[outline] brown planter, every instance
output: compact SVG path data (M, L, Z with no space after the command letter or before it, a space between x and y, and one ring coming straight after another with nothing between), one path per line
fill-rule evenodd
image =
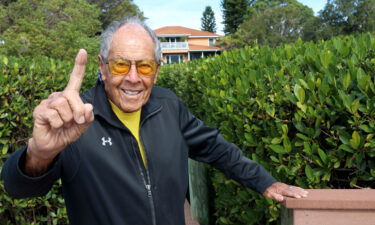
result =
M296 199L294 198L288 198L283 202L282 219L282 225L375 225L375 189L309 189L309 194L307 198Z

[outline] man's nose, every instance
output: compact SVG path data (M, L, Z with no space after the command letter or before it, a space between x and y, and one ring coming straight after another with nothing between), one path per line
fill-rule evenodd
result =
M132 64L129 72L126 76L125 79L130 82L135 83L140 82L140 77L138 75L137 68L136 70L136 65Z

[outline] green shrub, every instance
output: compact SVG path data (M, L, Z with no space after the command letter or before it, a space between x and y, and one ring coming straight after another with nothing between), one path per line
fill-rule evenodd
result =
M31 133L32 125L33 121L32 116L32 111L38 103L52 92L62 90L66 84L73 66L71 62L56 61L45 57L33 58L19 58L0 56L0 159L0 171L6 157L20 147L26 144L27 140ZM46 196L32 199L25 199L19 200L13 199L6 195L2 181L0 183L0 224L15 224L19 225L42 224L67 224L65 204L60 192L61 183L60 180ZM82 90L85 90L92 86L96 79L96 75L97 67L93 61L87 66L85 79Z
M209 124L218 127L226 138L244 150L245 155L260 163L280 181L301 186L305 188L328 188L374 187L375 165L374 117L375 109L375 89L374 85L375 63L375 37L367 34L354 37L338 38L326 42L312 43L298 43L273 48L258 46L226 52L219 56L182 65L164 66L160 72L158 84L173 89L193 112ZM48 58L17 58L0 56L0 156L3 160L12 152L25 144L30 134L32 125L32 109L52 92L64 89L74 63L53 60ZM257 194L224 177L221 173L214 170L210 173L216 196L214 201L216 224L273 224L278 220L280 205ZM6 195L0 181L0 224L67 224L66 214L59 184L55 185L53 189L47 196L34 199L14 200ZM95 62L89 62L82 91L90 87L95 83L97 67ZM4 163L0 159L0 169Z
M181 65L164 66L159 75L159 85L173 89L193 112L209 124L218 128L225 138L239 146L249 158L260 163L278 180L306 188L352 188L369 187L374 188L375 166L375 88L374 84L375 66L375 38L370 33L357 36L343 37L317 43L303 43L299 40L295 43L272 48L265 46L248 47L231 51L225 51L219 56ZM214 169L210 174L216 196L214 202L216 224L274 224L278 222L280 205L240 186L237 182L228 179Z

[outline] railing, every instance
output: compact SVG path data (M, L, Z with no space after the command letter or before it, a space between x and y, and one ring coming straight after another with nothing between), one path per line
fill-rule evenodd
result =
M283 203L281 222L282 225L375 225L375 189L309 189L308 197L304 198L287 198Z
M188 49L188 43L186 42L162 42L160 43L161 45L161 49L163 50L167 50L172 49L170 50L183 49Z

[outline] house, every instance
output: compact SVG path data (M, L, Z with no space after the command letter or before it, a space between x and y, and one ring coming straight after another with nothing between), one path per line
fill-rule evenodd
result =
M220 35L205 31L197 30L180 26L166 26L154 30L160 41L161 46L163 63L167 64L174 63L180 63L192 60L198 58L219 54L222 50L221 48L214 46Z

